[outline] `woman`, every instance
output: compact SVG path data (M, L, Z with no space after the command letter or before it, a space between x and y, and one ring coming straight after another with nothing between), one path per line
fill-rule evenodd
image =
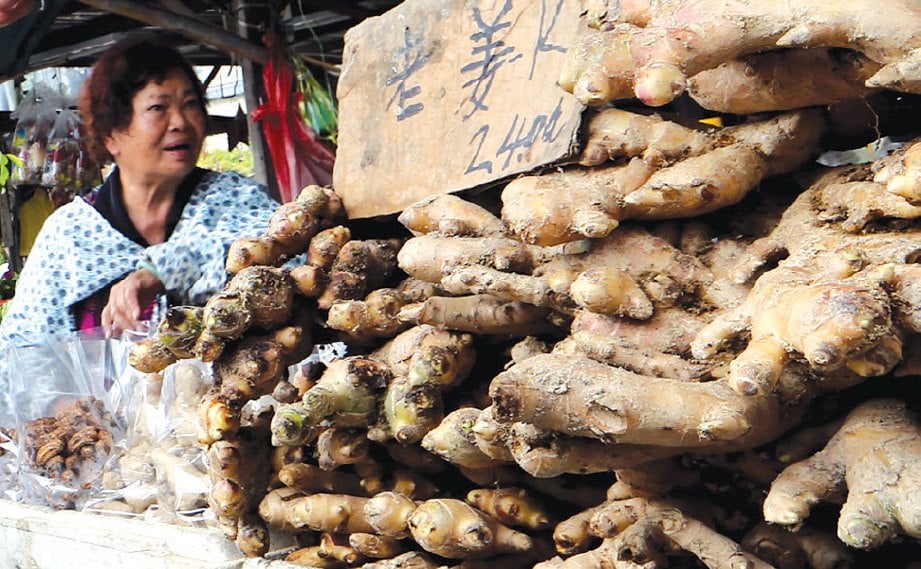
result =
M54 212L45 222L21 274L15 298L0 325L0 340L20 345L35 344L57 333L100 326L111 336L138 326L166 296L174 303L200 304L226 283L225 256L229 244L239 236L265 233L269 218L279 204L267 194L265 187L234 173L218 173L195 168L206 132L205 90L188 63L173 48L149 42L131 41L116 45L100 57L83 87L79 104L91 152L101 161L112 158L117 167L103 184L86 197L76 199Z

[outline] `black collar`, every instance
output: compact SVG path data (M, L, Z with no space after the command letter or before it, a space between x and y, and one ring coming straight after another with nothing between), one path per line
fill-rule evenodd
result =
M118 231L133 241L144 247L150 246L131 221L126 211L123 199L118 168L116 168L104 182L94 198L93 207ZM182 212L195 189L208 170L196 167L192 172L185 177L178 187L170 210L167 218L165 230L165 240L169 238L181 218Z

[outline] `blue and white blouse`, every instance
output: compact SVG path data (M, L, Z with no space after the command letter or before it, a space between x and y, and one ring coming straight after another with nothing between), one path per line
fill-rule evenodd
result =
M265 186L236 173L207 172L194 189L173 232L165 242L145 247L133 241L111 226L92 205L78 198L56 210L45 222L34 244L17 284L16 294L0 325L0 346L6 341L16 345L42 344L45 338L77 329L71 309L76 304L135 270L140 263L151 262L170 296L185 304L202 304L226 283L225 258L230 244L239 237L260 235L266 233L269 219L279 205L267 192Z

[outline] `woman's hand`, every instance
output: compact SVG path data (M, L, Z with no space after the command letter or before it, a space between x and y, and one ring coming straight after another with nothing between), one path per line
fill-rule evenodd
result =
M101 315L102 326L109 338L120 335L123 331L133 329L137 326L145 310L165 288L158 278L152 273L143 268L127 275L124 279L114 284L111 288L108 302L104 308Z

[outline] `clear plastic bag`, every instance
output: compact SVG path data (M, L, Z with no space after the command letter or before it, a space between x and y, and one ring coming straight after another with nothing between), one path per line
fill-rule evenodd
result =
M16 446L15 435L15 430L11 427L0 426L0 498L16 500L18 495L16 480L18 465L18 450Z
M157 415L155 410L159 394L159 374L142 374L129 367L122 376L122 384L126 385L127 419L128 428L122 446L107 465L103 474L100 491L85 503L84 510L133 516L146 514L157 509L157 496L156 475L151 458L152 448L149 421Z
M77 111L71 108L64 108L59 111L48 135L47 149L40 183L47 189L56 208L72 200L74 196L83 195L101 182L100 168L91 160L81 137L81 120Z
M158 497L159 507L175 521L186 523L199 523L207 507L207 494L210 488L203 448L199 444L198 408L203 397L213 384L210 365L196 360L182 360L164 369L159 405L159 418L154 436L155 444L152 455L159 491Z
M100 490L103 473L118 449L124 445L127 407L124 387L119 380L119 368L125 369L126 355L119 355L120 340L107 340L97 331L71 333L41 346L13 347L9 350L9 372L16 423L18 463L16 480L21 501L62 509L79 509Z
M56 116L56 104L46 96L47 89L37 84L34 89L24 99L20 105L10 116L17 121L13 134L10 151L22 161L23 166L12 170L10 181L12 186L37 185L41 183L47 149L48 137Z
M123 377L123 383L130 384L129 425L124 447L107 468L103 478L103 491L85 505L85 509L138 516L165 522L195 525L205 522L202 514L207 510L207 495L210 485L204 461L204 451L198 443L197 411L201 397L211 386L210 366L195 360L182 360L159 373L143 374L135 371L130 380Z
M78 170L80 159L80 119L76 111L66 108L59 111L49 132L41 179L41 184L47 188L55 207L59 207L72 199L77 192Z
M89 192L102 183L102 171L100 165L92 159L85 143L85 139L81 138L79 147L79 151L76 168L76 176L75 191L77 195L83 195Z
M0 496L9 499L14 499L15 492L14 488L16 475L18 450L15 443L15 430L16 420L12 402L9 374L9 361L5 358L0 358ZM5 354L9 353L9 345L0 342L0 353Z

